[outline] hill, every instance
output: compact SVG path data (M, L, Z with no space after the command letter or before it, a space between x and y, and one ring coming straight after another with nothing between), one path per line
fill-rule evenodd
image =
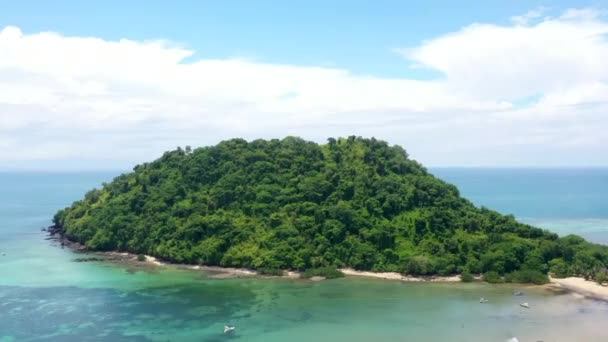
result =
M54 216L54 224L68 239L85 244L90 250L114 250L148 254L171 262L267 269L287 269L302 270L325 267L352 267L359 270L394 271L416 275L471 273L486 273L489 280L505 274L507 280L536 281L550 270L559 276L572 275L595 277L608 265L607 247L592 244L576 236L559 237L553 233L517 222L513 216L506 216L485 208L478 208L460 196L457 188L433 176L422 166L409 158L405 150L382 141L357 137L329 140L324 146L292 137L279 140L229 140L210 147L178 149L166 153L158 160L138 166L99 189L90 190L83 199L60 211Z

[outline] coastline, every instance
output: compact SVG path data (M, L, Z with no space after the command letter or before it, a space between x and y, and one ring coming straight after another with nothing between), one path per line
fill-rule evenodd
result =
M285 279L301 279L301 273L286 270L283 276L264 275L252 269L215 266L180 264L165 262L153 256L145 255L145 261L138 261L136 254L125 252L117 252L113 251L105 252L88 251L80 244L64 238L58 238L51 235L51 240L59 241L64 246L77 253L100 255L105 257L105 261L124 262L135 264L145 264L157 267L174 267L183 269L204 271L212 273L209 277L213 279L226 279L248 277L276 278ZM563 290L578 294L591 299L600 300L608 302L608 286L603 286L593 281L589 281L580 277L554 278L549 276L550 283L542 286L556 290ZM382 272L360 271L349 268L340 268L339 270L347 277L364 277L394 281L424 283L461 283L460 275L446 276L428 276L420 277L405 275L395 272ZM326 279L322 277L312 277L309 281L318 281ZM480 281L482 277L476 276L475 280Z
M306 279L301 277L301 273L296 271L284 270L284 276L263 275L253 269L203 265L181 264L166 262L159 259L153 256L145 255L145 260L139 261L136 254L126 252L108 251L104 252L100 251L89 251L82 245L77 242L72 241L62 236L57 238L49 226L50 239L60 242L64 246L77 253L92 254L104 257L106 261L115 262L124 262L135 265L144 264L157 267L162 267L164 266L192 270L206 271L212 273L209 278L218 279L225 279L247 277L278 278L285 279ZM339 271L343 273L346 277L363 277L395 281L410 282L431 282L454 283L461 282L459 275L447 276L429 276L419 277L407 275L403 275L397 272L382 272L360 271L349 268L340 268ZM323 277L315 276L309 279L311 281L319 281L326 279ZM475 277L476 280L481 280L481 277Z
M247 277L277 278L294 279L303 279L300 272L284 270L284 276L274 276L261 274L253 269L216 266L181 264L171 263L162 261L155 257L146 255L144 261L137 261L137 255L126 252L90 252L98 255L109 256L108 261L121 261L131 263L145 263L151 266L160 266L173 267L183 269L204 271L213 273L209 278L218 279L225 279ZM340 268L339 271L343 273L346 277L364 277L395 281L410 282L431 282L454 283L461 282L459 275L447 276L428 276L420 277L405 275L395 272L382 272L360 271L349 268ZM315 281L320 281L326 279L323 277L313 277L308 280ZM480 276L475 279L480 280Z
M460 275L448 276L436 276L418 277L407 275L403 275L399 273L395 272L382 272L360 271L355 270L351 268L342 268L338 270L347 276L366 277L382 279L389 280L395 280L405 282L444 282L448 283L457 282L461 282Z
M598 300L608 301L608 286L603 286L593 281L585 280L584 278L576 277L560 278L556 278L550 277L550 286L557 289L565 290L582 295L582 296Z
M183 264L170 263L162 261L155 257L146 255L144 261L138 261L135 254L124 252L92 252L98 254L111 256L111 260L118 258L123 261L139 263L143 262L155 266L165 266L191 270L197 270L215 273L209 278L220 279L224 279L244 277L284 278L291 279L303 279L300 272L284 270L284 276L272 276L260 274L255 269L214 266ZM348 277L364 277L405 282L441 282L450 283L461 282L459 275L447 276L432 276L418 277L407 275L403 275L396 272L382 272L360 271L349 268L340 268L338 270ZM325 277L313 277L309 280L316 281L324 280ZM477 276L477 280L481 279Z
M260 274L256 270L244 268L223 267L219 266L191 265L177 264L164 262L154 257L146 255L145 263L155 266L165 266L174 267L192 270L199 270L214 273L209 278L222 279L249 277L278 278L293 279L302 279L300 272L290 271L285 271L284 276L269 276ZM546 285L542 285L553 289L564 290L581 295L585 297L608 302L608 286L603 286L593 281L586 280L580 277L557 278L549 277L550 283ZM460 275L446 276L429 276L419 277L408 275L404 275L397 272L382 272L360 271L350 268L340 268L339 271L343 273L346 277L363 277L394 281L421 283L461 283ZM109 255L114 257L119 256L128 261L137 262L137 256L130 253L108 252L101 252L101 254ZM308 280L315 281L325 280L324 277L314 277ZM481 276L476 276L475 281L481 281Z
M105 257L109 257L106 261L118 261L130 264L146 264L155 267L171 267L196 271L204 271L213 273L209 278L224 279L245 277L264 276L252 269L214 266L183 264L171 263L165 262L153 256L145 255L145 260L139 261L136 254L125 252L85 252L87 253L91 253ZM287 275L283 277L289 277Z

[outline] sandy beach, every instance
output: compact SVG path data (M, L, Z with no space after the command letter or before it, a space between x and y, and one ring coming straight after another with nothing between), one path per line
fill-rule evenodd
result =
M407 282L461 282L460 276L456 275L452 276L444 276L422 277L418 277L403 275L399 273L395 272L377 272L359 271L349 268L338 269L347 276L356 276L369 277L390 280L397 280Z
M285 271L284 276L265 276L252 269L214 266L194 265L187 265L168 263L161 261L153 256L145 255L145 263L156 266L169 266L209 272L214 273L210 278L221 279L258 276L261 277L278 278L299 279L301 274L294 271ZM452 276L438 276L418 277L405 275L395 272L381 272L359 271L349 268L338 269L346 276L361 277L366 277L407 282L461 282L460 276L456 275ZM137 262L137 255L124 252L104 252L100 254L118 258L124 261ZM314 277L310 280L315 281L325 280L321 277Z
M155 257L146 255L144 263L155 266L169 266L209 272L213 273L209 278L222 279L246 277L260 277L277 278L300 279L300 272L288 271L282 276L264 276L252 269L214 266L192 265L186 265L167 263L161 261ZM557 289L570 291L586 297L606 301L608 301L608 286L603 286L593 281L588 281L581 277L554 278L550 277L550 284L547 286ZM365 277L406 282L439 282L450 283L461 282L460 275L446 276L438 276L418 277L405 275L395 272L381 272L359 271L349 268L338 269L346 276L353 277ZM99 254L108 256L112 259L133 262L137 262L137 255L123 252L104 252ZM320 278L310 279L316 281L323 280ZM480 276L475 278L480 281Z
M593 281L589 281L579 277L558 278L554 278L550 277L551 286L562 289L565 289L588 297L605 301L608 301L608 286L603 286Z
M160 261L156 258L151 256L145 255L145 261L152 264L159 266L164 265L164 263Z
M208 278L219 279L225 279L247 277L257 277L280 278L296 279L300 278L300 273L293 271L285 271L283 276L271 276L263 275L252 269L215 266L180 264L165 262L153 256L145 255L145 261L138 261L136 254L124 252L93 252L92 254L104 256L107 261L113 261L126 262L130 264L146 264L152 266L165 266L191 270L203 271L212 273Z

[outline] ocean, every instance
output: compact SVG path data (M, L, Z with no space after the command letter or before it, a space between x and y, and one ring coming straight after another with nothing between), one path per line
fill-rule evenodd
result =
M429 170L436 176L457 186L463 196L479 206L484 206L498 211L504 214L512 214L523 222L553 231L561 235L578 234L593 242L608 244L608 169L602 168L524 169L454 168L442 168Z
M541 288L519 288L513 285L462 284L410 284L372 279L350 278L318 282L268 279L211 279L205 273L166 268L140 268L93 262L80 263L72 261L78 256L49 241L40 228L49 225L55 211L82 197L86 191L112 179L118 172L58 173L32 173L0 173L0 252L5 253L0 259L0 342L17 341L364 341L503 341L516 336L520 341L608 341L608 332L603 326L608 319L608 304L571 294L557 294ZM520 220L562 234L577 233L595 242L608 243L608 169L445 169L430 170L437 176L458 186L462 194L476 204L514 215ZM515 290L523 290L532 309L521 308L518 304L522 298L510 295ZM227 324L237 326L234 335L224 335L222 327ZM491 302L480 304L479 297L489 298Z

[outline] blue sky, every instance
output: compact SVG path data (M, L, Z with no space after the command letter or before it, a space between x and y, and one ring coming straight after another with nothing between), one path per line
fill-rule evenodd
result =
M555 12L569 8L601 8L606 6L606 1L394 1L319 1L177 1L169 6L166 1L67 1L43 2L31 1L1 1L0 24L18 26L26 33L45 31L55 31L66 35L98 37L111 40L124 38L143 40L163 38L191 48L198 53L192 57L221 58L237 56L251 57L264 62L309 65L325 65L348 69L358 73L390 77L438 77L437 73L412 70L405 67L402 59L391 49L406 46L414 46L423 41L476 22L506 24L511 16L520 15L532 9L544 6Z
M0 146L19 150L18 156L0 158L0 168L102 168L123 167L155 157L178 144L205 145L233 136L270 138L292 134L319 141L330 135L373 135L404 146L415 158L430 165L499 166L607 166L602 130L607 127L604 100L608 101L605 70L601 65L606 55L606 1L432 1L411 3L403 1L180 1L170 5L161 1L46 2L32 1L0 1L0 29L6 40L0 40L0 85L11 89L0 97ZM563 51L568 45L579 51Z

